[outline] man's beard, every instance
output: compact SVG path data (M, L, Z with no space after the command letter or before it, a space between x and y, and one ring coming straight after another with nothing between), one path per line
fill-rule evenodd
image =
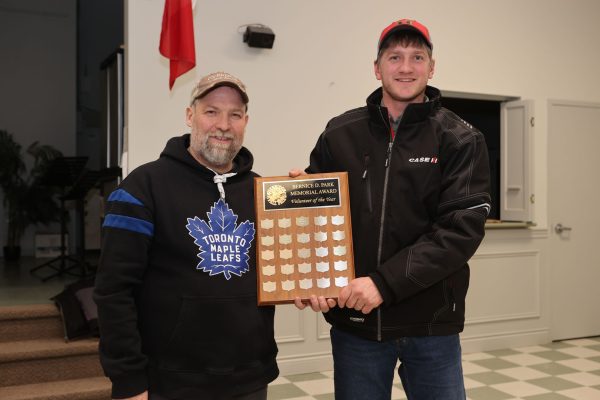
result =
M219 137L224 137L232 140L226 147L218 145L220 144L209 143L209 136L215 136L215 134L209 133L203 133L198 139L198 143L191 148L203 158L211 164L219 167L226 166L231 162L232 162L242 146L241 140L232 134L227 132L216 135Z

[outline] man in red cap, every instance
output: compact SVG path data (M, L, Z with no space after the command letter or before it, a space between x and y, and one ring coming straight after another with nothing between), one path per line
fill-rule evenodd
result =
M440 90L427 85L434 73L433 46L428 29L416 20L402 19L387 26L380 35L374 69L381 86L368 97L366 106L349 111L331 120L311 153L307 173L348 171L356 278L342 289L337 300L313 296L307 305L296 299L296 306L301 309L308 305L315 311L322 311L332 327L331 332L336 400L390 399L395 367L400 360L398 372L408 399L465 399L459 335L464 325L465 298L469 280L468 262L484 237L484 225L490 209L488 156L483 134L440 104ZM291 177L302 173L297 170L291 170Z

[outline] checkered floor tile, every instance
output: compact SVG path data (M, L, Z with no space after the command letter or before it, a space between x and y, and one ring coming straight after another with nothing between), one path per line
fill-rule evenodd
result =
M555 342L544 345L475 353L463 354L463 367L468 400L600 400L600 337ZM268 400L334 400L333 371L315 373L281 376L268 387ZM406 399L401 383L396 375L391 400Z

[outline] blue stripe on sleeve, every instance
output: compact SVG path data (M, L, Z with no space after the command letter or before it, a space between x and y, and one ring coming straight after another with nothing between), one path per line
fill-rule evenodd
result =
M143 206L143 203L126 191L122 189L117 189L111 193L108 199L108 201L113 201L129 203L137 205Z
M122 229L140 233L147 235L152 237L154 228L153 224L147 221L140 219L132 217L114 214L107 214L104 220L103 227L110 227Z

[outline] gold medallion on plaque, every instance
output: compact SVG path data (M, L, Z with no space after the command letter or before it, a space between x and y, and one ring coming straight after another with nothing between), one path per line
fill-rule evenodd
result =
M267 202L273 206L277 206L283 204L286 200L287 196L286 195L286 190L283 186L279 185L272 185L267 189L266 198Z

